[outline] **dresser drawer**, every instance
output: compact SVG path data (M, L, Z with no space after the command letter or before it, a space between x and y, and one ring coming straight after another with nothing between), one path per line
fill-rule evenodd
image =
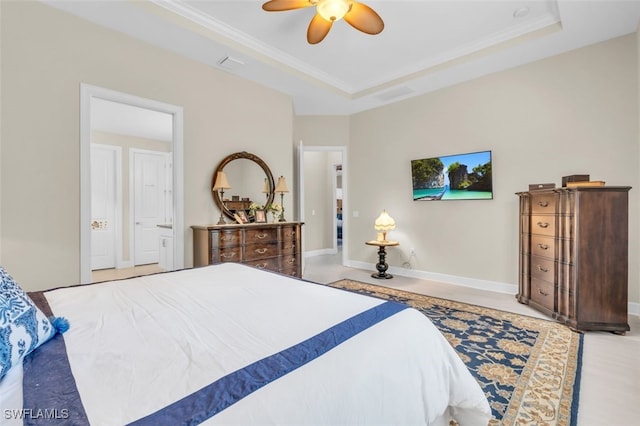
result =
M249 261L244 262L244 264L260 269L275 271L279 271L279 265L278 258L270 258L266 259L256 259Z
M531 300L545 308L554 311L555 307L555 288L554 284L534 278L531 281Z
M245 235L245 244L262 243L268 243L277 241L277 228L263 228L255 229L247 228Z
M221 230L211 231L211 243L212 249L235 246L242 244L242 231L239 229L229 229L227 230Z
M546 193L544 194L533 194L531 197L531 210L533 214L555 214L557 209L556 202L557 198L556 194L550 193Z
M282 241L286 242L295 241L297 238L297 228L294 226L283 226L282 229Z
M531 215L531 233L541 235L556 236L556 216L536 215Z
M233 247L225 247L217 249L212 249L211 264L226 262L240 262L243 260L242 255L242 247L238 246Z
M280 265L280 270L283 271L293 268L297 268L297 266L300 260L298 256L299 255L294 254L292 255L283 255L280 260L281 260Z
M545 236L533 235L531 238L531 254L535 256L540 256L548 258L555 259L556 249L555 242L554 238Z
M263 244L249 244L245 246L245 261L250 261L272 257L278 257L278 247L276 243L265 243Z
M281 243L281 254L285 255L289 255L298 253L298 248L296 244L295 240L293 241L288 241L290 242L285 241Z
M535 256L531 256L531 262L530 269L532 277L546 281L552 283L556 283L556 270L555 266L556 264L554 260Z

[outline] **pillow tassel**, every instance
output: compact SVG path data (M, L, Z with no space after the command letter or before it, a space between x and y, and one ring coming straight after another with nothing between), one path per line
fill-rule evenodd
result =
M68 320L66 318L62 317L52 317L54 318L50 318L50 320L56 332L61 334L65 332L69 329L70 325Z

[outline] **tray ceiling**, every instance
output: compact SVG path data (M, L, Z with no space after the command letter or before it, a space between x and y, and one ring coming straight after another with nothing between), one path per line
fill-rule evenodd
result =
M163 0L141 1L76 1L44 0L47 4L109 28L113 29L291 95L296 115L349 114L369 109L619 36L635 32L640 18L640 2L624 0L499 0L495 1L469 0L364 1L384 19L386 29L378 35L368 35L355 30L343 21L336 22L325 40L315 46L306 42L307 27L316 10L312 7L284 12L264 12L261 7L262 1L242 0L227 1Z

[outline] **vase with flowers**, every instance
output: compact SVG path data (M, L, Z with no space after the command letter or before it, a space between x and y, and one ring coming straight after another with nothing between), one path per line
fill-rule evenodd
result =
M278 203L270 203L266 208L266 210L272 214L273 220L272 220L274 223L281 220L282 219L284 210L282 206Z

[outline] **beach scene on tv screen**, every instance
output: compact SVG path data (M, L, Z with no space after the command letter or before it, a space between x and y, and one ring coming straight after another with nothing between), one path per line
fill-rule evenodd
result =
M429 158L411 161L413 190L413 200L418 201L480 199L493 199L491 151L478 152Z

